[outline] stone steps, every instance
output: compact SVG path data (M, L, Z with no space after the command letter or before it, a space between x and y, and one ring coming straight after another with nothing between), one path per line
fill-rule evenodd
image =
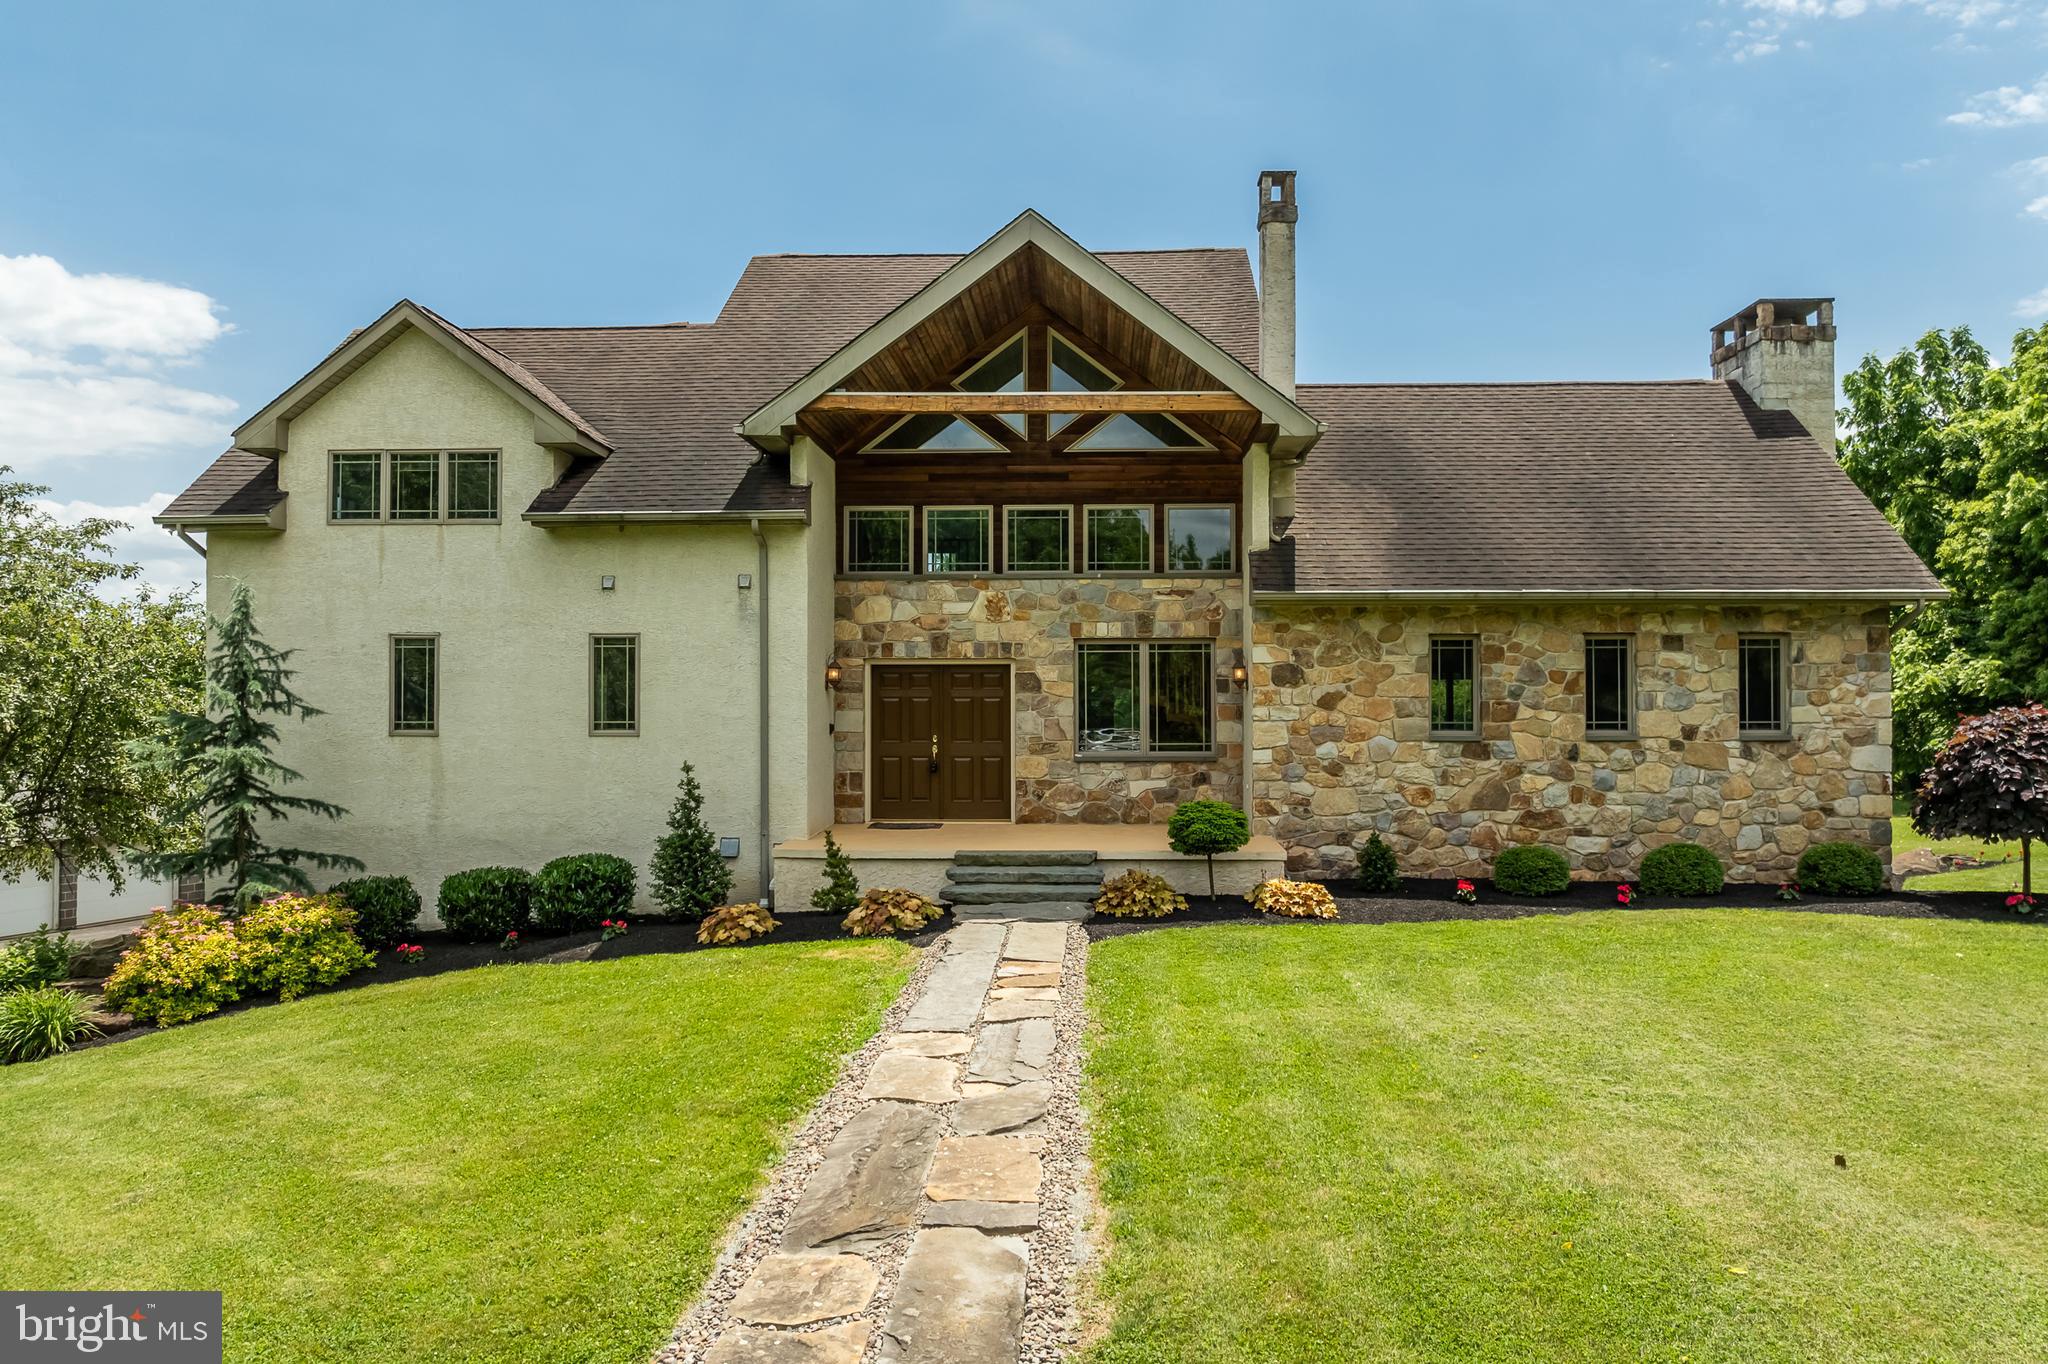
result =
M1091 849L1055 850L969 850L957 852L938 899L954 907L957 919L994 918L1068 921L1086 918L1090 904L1099 894L1104 875Z
M948 870L949 882L959 885L990 884L1043 884L1099 887L1104 878L1100 867L1092 865L1064 864L1048 866L1028 865L956 865Z
M939 899L955 906L1047 902L1092 901L1100 892L1099 883L1059 883L1055 884L1002 882L961 885L949 883L941 888Z
M1094 866L1098 855L1091 849L1076 850L964 850L955 853L954 865L964 867L1011 866L1017 867Z
M1093 912L1091 903L1084 900L1062 901L1016 902L980 904L955 904L954 911L955 922L970 922L978 920L999 920L1041 922L1083 922Z

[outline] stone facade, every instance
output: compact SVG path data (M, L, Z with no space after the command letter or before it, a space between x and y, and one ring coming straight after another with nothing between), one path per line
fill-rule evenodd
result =
M1238 801L1242 758L1241 697L1223 682L1216 690L1215 757L1208 761L1109 760L1077 758L1075 746L1076 641L1102 639L1202 639L1214 643L1214 671L1224 678L1241 658L1242 581L1237 578L921 578L841 580L835 584L835 656L844 671L833 698L836 823L859 823L865 818L867 745L866 663L929 660L1008 660L1012 666L1014 819L1021 823L1163 823L1182 800Z
M1378 829L1411 875L1485 875L1497 849L1522 842L1552 844L1569 859L1577 878L1627 879L1650 848L1686 838L1719 852L1734 879L1785 880L1809 842L1848 839L1888 852L1891 771L1889 630L1884 606L1736 607L1327 607L1261 603L1252 659L1254 827L1287 845L1290 870L1328 876L1353 874L1356 844ZM1787 636L1791 738L1765 741L1737 737L1738 635L1755 632ZM1588 740L1584 734L1585 634L1630 634L1636 642L1637 738ZM1479 636L1480 738L1467 741L1429 739L1429 640L1433 634Z

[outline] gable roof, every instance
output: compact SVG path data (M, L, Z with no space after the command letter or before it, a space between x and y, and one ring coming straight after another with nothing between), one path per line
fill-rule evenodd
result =
M1328 423L1328 433L1296 474L1295 515L1270 550L1251 556L1258 593L1359 597L1676 597L1916 600L1946 595L1934 576L1791 413L1760 408L1731 380L1612 383L1303 385L1300 400Z
M232 447L214 460L194 482L152 519L157 524L169 526L202 524L279 527L273 513L285 502L286 494L279 489L276 460L268 455Z

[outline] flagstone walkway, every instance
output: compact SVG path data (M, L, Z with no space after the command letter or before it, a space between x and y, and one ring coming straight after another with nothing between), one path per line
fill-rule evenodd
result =
M1064 1358L1075 1332L1069 1295L1085 1232L1086 1154L1077 1094L1086 934L1074 923L983 920L959 924L932 946L874 1040L855 1057L793 1145L762 1199L739 1227L703 1296L657 1358L662 1364L1033 1364Z

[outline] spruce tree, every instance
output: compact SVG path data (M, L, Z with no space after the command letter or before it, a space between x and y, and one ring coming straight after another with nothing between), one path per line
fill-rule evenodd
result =
M861 891L851 863L829 829L825 833L825 883L812 894L811 903L816 908L843 916L859 906Z
M361 870L364 864L351 856L269 844L267 825L301 814L337 820L348 812L342 807L313 797L281 794L279 787L302 780L301 774L280 764L270 753L280 734L268 716L307 718L323 713L301 700L288 685L293 672L285 666L294 651L275 649L262 640L254 621L252 596L246 584L236 584L228 615L210 619L214 642L207 656L204 706L199 714L173 712L163 717L159 736L140 745L142 755L179 773L185 795L171 812L171 824L190 819L204 830L197 848L140 855L136 862L146 873L167 879L194 874L210 882L225 879L213 898L240 905L256 888L312 892L313 886L302 865L324 870Z
M691 764L682 765L678 793L668 817L668 832L657 841L651 865L653 897L667 914L699 918L725 902L733 884L733 873L719 852L717 839L703 821L703 795Z

